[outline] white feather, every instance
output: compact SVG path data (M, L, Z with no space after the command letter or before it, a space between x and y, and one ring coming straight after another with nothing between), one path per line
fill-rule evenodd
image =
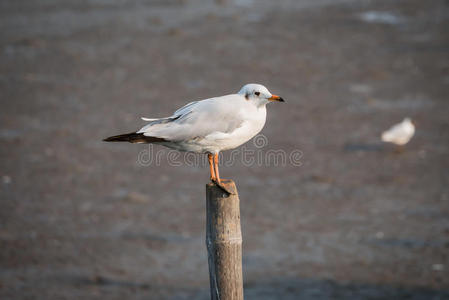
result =
M389 129L382 133L381 137L382 141L387 142L393 143L397 145L403 145L407 144L414 135L415 131L415 127L412 122L410 118L405 118L402 122L393 126Z
M217 153L221 151L235 148L248 141L263 129L266 118L266 104L272 95L264 86L253 84L248 84L238 94L234 94L192 102L175 111L171 117L157 119L141 118L150 122L136 133L142 133L146 136L162 138L167 142L159 142L168 147L183 151L189 151L202 153L206 152Z

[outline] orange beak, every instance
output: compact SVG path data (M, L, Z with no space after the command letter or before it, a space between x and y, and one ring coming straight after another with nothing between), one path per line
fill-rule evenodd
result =
M273 94L270 98L267 99L271 101L285 102L285 100L281 97Z

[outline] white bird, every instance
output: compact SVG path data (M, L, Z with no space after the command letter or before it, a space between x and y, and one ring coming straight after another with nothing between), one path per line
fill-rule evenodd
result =
M176 150L208 154L211 180L222 187L218 167L218 158L219 152L235 148L247 142L261 131L266 121L266 104L273 101L284 102L283 98L269 92L267 88L259 84L246 84L238 93L192 102L175 111L170 117L153 119L147 118L141 118L149 123L136 132L114 136L104 139L104 141L111 142L149 143L160 144Z
M415 127L410 118L406 118L400 123L396 124L389 129L383 132L381 137L382 141L392 143L398 145L404 145L408 143L413 136L415 132Z

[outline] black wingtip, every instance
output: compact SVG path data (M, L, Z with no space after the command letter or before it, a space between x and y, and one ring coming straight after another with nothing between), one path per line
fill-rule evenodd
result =
M108 137L103 139L104 142L130 142L134 139L132 138L136 138L136 133L130 133L128 134L124 134L113 136Z
M103 142L110 142L115 141L117 140L117 136L112 136L102 139Z
M167 140L163 138L149 136L145 136L144 133L140 133L132 132L133 133L124 134L113 136L103 139L104 142L120 142L141 143L155 143L166 142Z

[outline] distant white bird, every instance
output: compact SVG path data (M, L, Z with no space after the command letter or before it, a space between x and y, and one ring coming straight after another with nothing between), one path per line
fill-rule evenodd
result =
M247 84L236 94L229 95L192 102L177 110L170 117L153 119L143 118L148 124L136 132L114 136L104 139L104 141L111 142L149 143L160 144L176 150L208 154L211 180L221 186L221 181L218 168L218 156L220 151L236 148L249 140L263 129L266 119L266 104L273 101L284 102L282 98L269 92L267 88L259 84Z
M402 122L393 126L389 129L382 133L381 139L385 142L389 142L398 145L404 145L408 143L413 136L415 132L415 127L412 122L410 118L405 118Z

